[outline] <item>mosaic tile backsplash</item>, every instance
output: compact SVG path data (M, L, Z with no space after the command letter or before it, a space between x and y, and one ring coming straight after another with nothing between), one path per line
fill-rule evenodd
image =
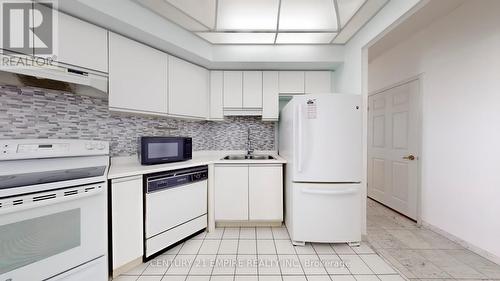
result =
M246 150L247 129L251 128L251 139L254 150L275 150L275 123L261 121L259 117L226 117L225 121L218 122L206 121L191 121L160 117L153 117L113 113L109 112L107 98L98 98L79 95L71 93L28 87L19 87L7 85L0 85L0 138L4 139L21 138L66 138L110 141L111 156L125 156L135 154L137 146L136 142L138 135L159 136L168 135L193 137L193 150Z

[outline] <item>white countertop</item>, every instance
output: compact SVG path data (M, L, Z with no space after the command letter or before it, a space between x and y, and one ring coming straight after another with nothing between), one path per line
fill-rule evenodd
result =
M232 154L245 154L245 151L194 151L192 159L187 161L177 162L165 164L149 165L141 165L136 155L130 156L112 157L107 179L113 179L146 174L185 168L202 165L215 164L283 164L287 162L274 151L257 151L253 154L266 154L271 155L277 159L275 160L221 160L224 156Z

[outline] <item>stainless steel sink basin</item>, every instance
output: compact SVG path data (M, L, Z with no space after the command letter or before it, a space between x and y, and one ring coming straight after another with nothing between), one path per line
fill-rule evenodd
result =
M256 155L237 154L239 155L228 155L221 159L224 160L276 160L276 158L270 155L254 154Z

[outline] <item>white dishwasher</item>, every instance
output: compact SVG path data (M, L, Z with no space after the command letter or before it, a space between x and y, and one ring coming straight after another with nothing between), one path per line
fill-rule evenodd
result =
M207 190L208 166L198 166L195 167L145 175L145 220L144 224L145 236L144 257L146 260L161 251L174 244L207 227Z

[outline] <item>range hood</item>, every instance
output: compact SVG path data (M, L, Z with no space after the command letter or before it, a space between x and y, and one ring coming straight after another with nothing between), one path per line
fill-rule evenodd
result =
M2 71L0 82L11 83L22 86L28 86L75 92L81 90L83 95L99 96L106 95L108 91L108 74L67 65L55 62L50 64L38 65L33 64L28 66L24 65L14 66L0 66L0 71ZM1 54L1 59L5 61L13 57L9 55ZM8 73L16 75L17 79L13 79ZM16 56L16 59L20 57Z

